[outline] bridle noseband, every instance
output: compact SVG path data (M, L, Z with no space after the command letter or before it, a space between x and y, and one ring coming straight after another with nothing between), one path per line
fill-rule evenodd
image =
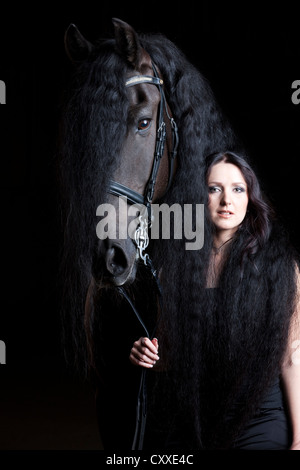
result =
M172 130L172 149L169 153L169 173L166 193L171 186L174 169L174 162L177 154L178 142L178 130L175 120L169 114L163 89L163 80L159 77L155 66L152 64L154 76L148 75L140 75L131 77L125 81L125 87L129 87L145 83L157 86L160 93L160 101L157 125L156 140L153 163L150 177L146 185L144 194L142 195L137 192L118 182L110 180L108 192L114 195L126 197L129 204L137 204L142 205L147 208L147 214L141 214L139 218L139 224L136 230L135 237L135 242L137 246L139 257L147 264L148 255L143 254L149 243L148 228L151 223L151 206L153 199L160 163L164 152L166 137L166 124L164 120L164 114L169 118Z

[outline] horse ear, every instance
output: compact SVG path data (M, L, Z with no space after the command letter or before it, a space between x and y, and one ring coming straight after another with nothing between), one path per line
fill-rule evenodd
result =
M142 48L139 41L137 34L133 28L128 24L117 18L113 18L112 20L114 27L116 43L117 50L133 67L137 69L142 57Z
M64 39L65 49L67 54L69 58L73 63L77 63L81 62L87 58L90 54L94 47L89 41L85 39L78 29L75 24L70 24L65 33Z

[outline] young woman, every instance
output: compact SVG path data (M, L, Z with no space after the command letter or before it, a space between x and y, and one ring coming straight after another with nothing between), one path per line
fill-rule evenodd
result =
M255 450L300 449L300 304L298 299L300 292L300 279L297 255L289 243L286 234L277 221L271 208L264 199L256 176L246 158L233 152L213 154L207 159L206 182L208 189L208 212L213 234L212 239L211 255L205 271L206 286L198 316L183 320L190 325L190 333L182 350L182 360L175 369L175 381L177 393L177 428L189 428L189 432L175 432L175 446L203 449L251 449ZM158 360L158 341L140 337L134 344L130 354L130 361L135 365L152 368Z

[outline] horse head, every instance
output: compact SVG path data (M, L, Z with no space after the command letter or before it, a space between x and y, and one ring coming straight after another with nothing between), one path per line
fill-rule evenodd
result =
M93 270L94 277L104 286L111 285L121 286L134 280L139 259L146 261L145 249L149 242L148 227L151 215L151 203L162 198L170 186L175 168L174 164L177 144L177 127L165 98L163 78L150 56L142 46L134 29L126 23L118 19L113 19L114 29L114 54L118 56L124 72L119 78L124 89L126 103L122 118L125 123L125 131L123 136L119 134L111 135L111 139L119 139L119 155L110 155L115 161L114 169L110 174L107 190L108 196L97 208L97 214L100 218L96 227L98 239L94 257ZM97 55L108 53L98 49L83 37L75 25L70 25L65 35L65 45L68 56L76 64L91 60L97 60ZM106 73L104 61L98 71L99 75ZM97 116L100 121L106 119L106 114ZM128 207L135 204L134 209L129 214ZM103 167L101 171L105 172L107 168ZM107 86L112 86L108 79ZM115 115L119 112L115 108Z

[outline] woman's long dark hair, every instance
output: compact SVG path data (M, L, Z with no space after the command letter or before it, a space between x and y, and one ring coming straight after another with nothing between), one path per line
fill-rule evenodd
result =
M218 282L218 289L204 289L203 303L199 307L197 315L183 312L182 329L186 333L185 346L187 350L183 355L186 364L177 358L183 382L178 385L179 395L179 404L183 402L188 417L196 416L194 423L198 438L194 444L200 448L208 448L213 449L230 448L234 439L259 405L266 391L280 375L280 367L287 342L290 320L295 311L296 293L296 255L289 243L287 235L274 216L274 211L265 200L256 176L249 163L248 159L237 153L226 152L211 155L206 161L205 179L214 164L223 161L236 165L241 171L247 183L249 202L247 214L230 245L228 256Z

